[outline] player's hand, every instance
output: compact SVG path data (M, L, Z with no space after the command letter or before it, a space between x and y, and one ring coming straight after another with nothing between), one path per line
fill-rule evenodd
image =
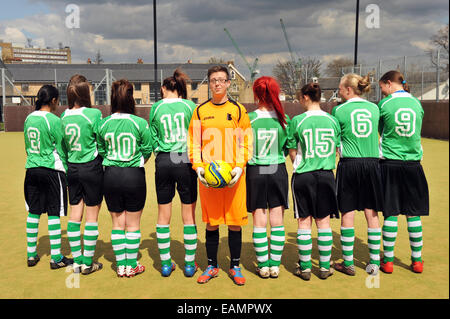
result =
M228 182L228 187L233 187L237 182L242 174L243 170L241 167L235 167L231 172L231 176L233 177L229 183Z
M197 175L200 181L205 187L209 187L209 186L205 178L204 177L205 171L203 167L198 167L196 170Z

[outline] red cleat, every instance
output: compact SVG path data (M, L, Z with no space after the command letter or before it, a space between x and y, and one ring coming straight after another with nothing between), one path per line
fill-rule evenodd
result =
M233 281L236 285L240 285L240 286L245 284L245 279L242 274L241 272L241 268L235 266L229 270L229 275L233 280Z
M203 284L207 282L211 279L217 277L219 272L219 268L216 268L211 265L208 265L208 266L203 274L198 278L197 282L201 284Z
M425 262L421 261L415 261L417 262L412 262L411 267L413 272L418 273L422 273L423 271L423 263Z
M384 263L383 260L380 265L380 269L385 273L389 274L393 273L393 262L388 262Z

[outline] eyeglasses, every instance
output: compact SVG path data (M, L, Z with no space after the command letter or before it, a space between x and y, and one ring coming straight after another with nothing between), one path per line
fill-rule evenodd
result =
M210 79L210 83L215 84L218 82L218 83L223 84L229 80L227 79L225 79L221 78L217 79L213 78L215 79Z

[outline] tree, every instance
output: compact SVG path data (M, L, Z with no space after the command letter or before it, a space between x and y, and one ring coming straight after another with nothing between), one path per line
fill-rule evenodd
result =
M96 55L94 59L94 64L102 64L104 61L101 54L100 50L98 50Z
M434 34L430 39L430 44L434 47L425 51L430 57L431 61L434 66L437 66L437 51L440 50L440 68L444 71L448 72L449 68L449 24L443 27Z
M349 58L336 58L330 62L327 66L325 71L328 76L333 77L340 77L344 74L342 74L342 69L344 68L353 66L353 60ZM345 70L344 73L348 73Z
M320 60L313 57L307 57L301 60L303 65L301 67L302 71L301 84L303 85L307 83L305 82L311 82L311 78L314 77L320 77L320 69L322 65L322 63Z
M226 64L226 61L222 58L214 57L210 57L207 63L212 64Z

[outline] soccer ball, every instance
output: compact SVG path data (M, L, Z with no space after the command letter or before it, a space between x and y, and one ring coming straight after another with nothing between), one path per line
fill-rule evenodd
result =
M206 167L204 177L210 187L217 188L222 188L226 186L230 182L232 178L231 173L232 169L231 165L221 160L217 160L209 163Z

